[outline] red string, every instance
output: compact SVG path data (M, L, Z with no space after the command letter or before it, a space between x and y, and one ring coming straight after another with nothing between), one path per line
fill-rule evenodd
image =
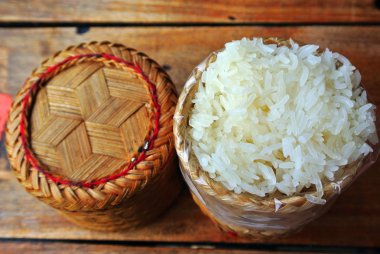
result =
M25 153L26 160L36 169L52 181L58 184L91 188L107 182L121 177L125 175L140 162L146 158L146 152L153 148L154 142L158 135L159 129L160 110L161 108L159 103L158 103L156 87L144 73L140 66L136 63L134 64L113 55L103 53L101 54L83 54L71 56L56 64L47 68L44 72L39 75L37 81L32 84L28 91L24 96L22 100L22 107L20 125L20 130L21 140ZM25 120L27 116L26 112L30 104L30 100L33 93L37 91L42 85L47 76L62 66L72 61L83 58L104 58L125 65L141 76L148 84L155 111L153 125L153 131L148 140L148 147L141 152L139 154L135 160L119 173L113 174L106 177L95 180L84 182L86 181L80 181L76 182L61 178L61 177L53 175L41 168L38 161L33 153L29 148L26 135Z
M226 232L228 236L232 237L236 237L239 235L235 232L231 231L228 231Z

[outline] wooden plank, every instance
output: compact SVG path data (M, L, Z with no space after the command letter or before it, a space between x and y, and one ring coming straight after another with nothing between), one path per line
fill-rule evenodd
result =
M249 239L231 237L220 231L214 226L208 218L204 216L192 200L188 192L184 191L180 197L168 212L153 223L149 225L135 230L122 232L101 232L85 230L75 226L65 220L55 211L26 193L9 172L0 171L0 187L3 192L10 194L2 196L2 206L0 212L0 238L23 238L89 240L151 241L186 242L211 242L250 243ZM261 243L335 246L380 247L380 220L379 216L380 208L376 186L380 180L380 162L367 173L348 191L344 194L327 214L308 225L300 232L285 238L268 241L260 241Z
M371 0L354 1L338 0L316 0L312 1L292 0L273 1L269 0L252 1L242 0L220 0L216 1L210 0L178 0L172 1L158 0L138 1L140 0L126 1L113 0L109 1L59 1L53 0L31 1L23 1L3 0L0 4L0 21L5 22L83 22L106 23L219 23L238 23L253 22L257 23L270 22L298 22L315 23L338 22L380 22L380 11L376 8L375 1Z
M167 28L95 28L82 35L77 35L73 28L0 29L0 34L3 39L2 46L9 51L8 89L14 94L30 71L44 58L67 45L89 40L110 40L123 43L140 49L170 69L169 72L178 88L183 84L193 67L212 51L222 47L224 42L246 36L266 36L275 35L283 37L291 37L306 42L313 42L340 52L347 56L361 71L368 90L376 104L380 106L380 90L376 87L380 82L380 76L376 73L380 66L380 27L340 27L331 26L327 27L175 27ZM234 242L247 243L251 240L232 238L216 229L194 204L188 193L184 192L173 207L162 217L151 225L132 231L113 233L106 233L83 230L68 223L54 211L25 193L8 171L4 170L7 166L0 160L3 170L0 175L0 189L5 193L12 193L12 195L3 195L0 211L0 237L11 238L87 239L110 240L139 241L196 242ZM272 240L271 244L292 244L334 246L357 246L380 247L380 204L376 187L380 180L379 162L356 182L351 189L342 195L335 206L323 217L305 227L303 231L285 238Z
M370 27L361 26L357 27L324 26L310 27L306 26L296 27L243 27L196 27L142 28L131 27L127 28L93 28L85 34L76 34L74 28L46 28L24 29L0 29L0 35L5 38L2 42L2 48L9 53L8 58L7 84L5 88L10 94L14 95L25 79L40 62L52 54L70 45L93 40L101 41L106 40L122 43L130 47L134 47L144 52L168 69L171 76L178 89L182 87L192 69L212 51L219 49L226 42L244 37L263 36L276 36L286 38L290 37L308 43L315 43L346 55L361 71L364 83L376 101L380 102L380 90L376 89L376 85L380 83L380 76L374 71L380 68L380 27L376 26Z
M6 48L0 47L0 93L7 93L7 83L6 81L8 77L8 51Z
M208 254L212 253L225 254L270 254L275 252L270 251L254 250L215 249L210 247L203 249L195 245L188 248L171 246L173 247L158 247L154 246L148 247L138 247L125 245L90 243L73 243L51 242L28 242L0 242L0 248L3 253L12 254L24 253L33 254L41 254L45 253L54 254L80 253L115 254L122 254L126 253L131 254L159 254L163 253L174 254ZM314 253L318 254L318 252L307 252L301 251L297 252L289 251L276 251L277 254L303 254ZM328 253L327 251L322 253Z

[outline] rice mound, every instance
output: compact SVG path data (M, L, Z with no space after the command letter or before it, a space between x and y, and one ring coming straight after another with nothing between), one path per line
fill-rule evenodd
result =
M367 142L375 144L379 141L376 134L374 105L367 102L367 94L360 85L361 76L354 66L342 55L326 50L319 54L317 45L307 45L301 46L290 39L290 47L264 44L262 38L244 39L226 44L224 50L218 53L215 62L211 63L203 73L198 89L193 100L194 106L189 120L192 148L203 170L207 172L211 178L223 184L227 189L236 193L246 192L262 197L277 190L289 196L315 185L317 196L307 195L306 199L314 203L324 204L322 180L327 179L333 182L335 173L344 166L363 157L373 150Z

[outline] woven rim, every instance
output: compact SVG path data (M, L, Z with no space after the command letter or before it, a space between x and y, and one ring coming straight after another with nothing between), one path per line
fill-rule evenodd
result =
M165 167L174 150L171 129L173 113L177 98L174 85L164 70L154 61L144 54L120 44L113 44L109 42L91 42L69 47L57 53L43 62L40 67L34 70L17 95L11 109L6 132L6 146L12 167L21 183L31 192L39 197L53 197L57 202L69 201L67 206L72 206L73 201L83 207L89 208L88 202L93 207L102 208L110 202L114 205L120 203L123 198L133 195L135 191L141 189ZM59 176L53 175L40 167L40 163L29 146L28 134L27 130L29 123L30 107L41 85L60 72L74 65L79 64L85 61L95 61L114 68L134 71L148 86L154 112L151 121L153 130L143 150L138 152L132 161L126 166L122 172L92 181L84 182L75 182L67 180Z
M189 114L193 106L192 100L197 90L203 70L216 59L216 53L212 53L200 66L202 67L194 69L193 74L193 78L190 78L186 84L184 89L180 95L177 105L175 115L174 130L176 151L179 155L182 170L187 173L197 189L204 192L208 195L213 196L220 202L230 206L241 207L253 208L257 211L264 212L291 213L308 209L318 205L308 201L304 195L307 194L316 195L316 191L312 189L308 189L298 194L289 197L277 191L263 198L257 196L246 192L237 194L226 189L223 184L210 178L208 174L202 170L198 160L193 153L187 132L189 127L188 122L189 118ZM362 164L363 158L342 168L339 173L335 176L336 180L334 183L327 181L323 182L324 198L328 202L336 194L347 187L359 173L357 170ZM264 43L269 44L276 44L280 46L290 46L290 41L274 37L264 38ZM281 202L280 208L276 206L275 199ZM318 52L322 52L321 48ZM187 155L180 156L185 153ZM301 46L303 44L298 42Z

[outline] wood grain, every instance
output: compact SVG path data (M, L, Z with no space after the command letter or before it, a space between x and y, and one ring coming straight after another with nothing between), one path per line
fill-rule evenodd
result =
M71 45L86 41L97 40L97 41L106 40L122 43L130 47L136 48L146 53L170 71L168 71L179 91L193 68L211 52L220 48L227 42L245 37L262 36L276 36L286 38L290 37L306 43L315 43L341 53L348 57L354 65L358 67L362 74L364 84L375 101L380 103L380 90L376 88L380 81L380 76L376 72L380 67L380 26L360 26L356 27L344 26L333 26L269 27L260 27L256 26L248 27L237 26L239 27L182 27L140 28L136 27L120 28L93 28L87 33L80 35L76 34L74 28L47 28L25 29L0 29L0 35L8 40L2 41L2 47L13 53L8 55L8 71L7 88L10 94L14 95L30 72L44 59L59 50ZM29 38L26 45L24 38Z
M8 76L8 50L5 48L0 47L0 93L6 93L8 92L6 86L7 88L7 81L6 83Z
M269 251L253 250L233 250L229 249L225 250L221 249L208 248L202 249L195 245L190 248L180 247L137 247L125 245L98 244L80 243L32 242L0 242L0 248L4 253L11 254L21 253L36 254L42 254L46 253L53 254L82 253L86 253L91 254L91 253L106 254L162 254L160 253L175 254L181 253L188 254L208 254L212 253L227 254L245 254L249 253L254 254L269 254L274 252ZM296 252L280 251L276 254L296 254L319 253L317 252Z
M375 104L380 105L380 92L378 88L380 77L377 73L380 67L380 27L319 26L305 27L202 27L138 28L134 27L122 28L94 28L82 35L76 34L74 28L0 29L1 38L8 38L2 42L2 47L13 54L8 54L9 58L7 88L13 95L34 67L47 56L68 45L90 40L110 40L138 48L157 60L161 65L165 65L179 90L193 68L193 67L211 52L223 46L224 42L246 36L269 36L292 37L304 42L313 42L345 54L361 71L364 83ZM249 240L232 238L220 232L200 211L186 191L172 208L161 218L151 225L132 231L117 233L102 233L80 229L67 222L50 208L34 199L25 192L8 171L5 161L1 159L0 186L3 193L12 193L12 195L3 195L0 211L0 236L7 238L89 239L102 240L193 242L249 242ZM357 246L380 247L380 204L376 186L380 180L379 162L366 173L339 199L337 203L326 215L309 225L301 232L283 239L276 239L270 242L276 244L292 244L334 246ZM28 43L24 44L27 37Z
M257 23L270 22L284 22L291 23L296 22L315 23L338 22L348 23L357 22L380 22L380 10L376 9L374 0L356 0L352 1L340 0L316 0L312 1L292 0L273 1L269 0L250 1L244 0L178 0L172 1L158 0L138 1L140 0L124 1L113 0L107 1L59 1L55 0L27 1L2 0L0 4L0 21L5 22L82 22L105 23L153 23L157 22L164 23L238 23L253 22Z
M0 187L4 193L12 193L12 195L3 195L2 200L2 206L0 210L0 237L5 238L37 238L41 239L104 240L143 241L186 242L211 242L218 243L222 242L249 243L248 239L230 237L217 229L208 218L204 216L192 200L189 193L185 191L167 213L150 225L134 230L122 232L108 233L84 230L69 223L55 211L51 208L35 199L24 191L14 178L12 174L4 169L4 164L0 173ZM380 180L380 163L377 163L342 196L329 212L321 218L306 226L303 231L285 238L272 240L265 243L278 244L292 244L303 245L380 247L380 224L378 194L374 187Z

